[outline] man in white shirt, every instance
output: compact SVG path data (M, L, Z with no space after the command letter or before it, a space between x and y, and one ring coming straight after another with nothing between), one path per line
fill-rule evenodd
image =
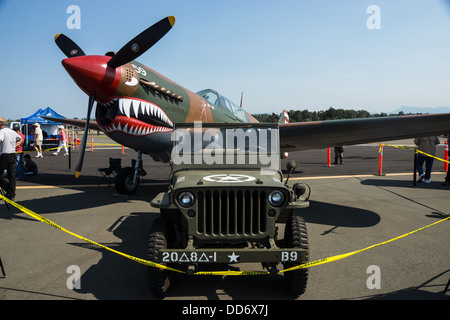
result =
M43 138L43 134L42 129L41 129L39 124L37 123L33 124L33 125L35 128L35 136L34 149L35 149L37 153L36 158L43 158L42 149Z
M7 121L4 117L0 117L0 186L6 193L6 197L12 200L15 198L16 182L15 176L16 174L15 162L16 156L15 151L17 146L21 143L23 139L14 131L8 128L7 127ZM4 179L3 174L6 169L8 181Z

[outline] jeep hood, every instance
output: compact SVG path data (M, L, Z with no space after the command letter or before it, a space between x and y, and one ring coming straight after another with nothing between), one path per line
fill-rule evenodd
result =
M283 180L283 178L280 172L271 170L271 171L264 170L263 171L259 170L182 170L174 173L171 178L171 182L175 189L202 187L200 188L217 187L223 188L232 187L279 187Z

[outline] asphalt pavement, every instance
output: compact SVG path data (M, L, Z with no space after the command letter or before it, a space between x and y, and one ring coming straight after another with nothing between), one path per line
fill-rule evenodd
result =
M450 187L440 185L445 176L443 163L436 162L430 184L413 185L413 151L385 146L383 157L383 175L377 175L379 166L379 144L346 147L343 165L328 166L327 149L291 153L282 163L283 168L289 160L297 161L297 168L290 178L290 184L301 180L312 188L310 207L300 212L307 224L311 261L358 250L391 239L441 220L448 215ZM108 177L99 185L101 178L97 168L107 167L109 157L122 158L122 166L131 165L131 160L136 157L136 152L119 146L95 145L93 152L87 151L81 178L75 179L73 169L78 150L73 150L70 168L68 157L53 156L51 152L44 152L44 158L35 159L39 167L39 175L18 182L16 202L72 232L124 253L145 259L149 232L152 221L160 214L149 205L154 196L168 188L167 179L170 169L169 164L157 163L148 157L144 157L144 168L148 173L137 193L131 196L118 196ZM133 261L98 247L36 220L14 207L7 208L2 202L0 206L0 256L6 275L0 279L0 300L158 300L150 292L147 285L146 267ZM450 278L450 223L448 220L417 233L344 259L310 268L307 290L298 300L450 300L450 291L442 292ZM292 300L283 287L282 275L269 276L181 276L166 300L256 300L261 301ZM392 144L410 145L413 141L396 141ZM100 136L95 140L107 144L107 138ZM246 270L253 270L258 265L245 265ZM438 156L443 157L443 146L439 146ZM75 278L79 287L70 288Z

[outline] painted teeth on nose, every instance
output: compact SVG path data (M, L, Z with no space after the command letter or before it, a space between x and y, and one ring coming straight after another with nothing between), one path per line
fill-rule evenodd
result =
M119 110L121 114L124 114L123 105L123 99L120 99L119 102Z
M120 99L119 108L122 114L125 114L129 119L130 117L130 110L132 101L128 99Z
M131 104L132 105L135 116L137 118L139 114L140 102L138 101L132 101Z
M120 113L126 115L129 119L133 114L137 119L141 113L141 115L148 115L157 118L162 121L169 126L173 127L173 123L162 110L158 107L148 102L130 99L122 99L113 99L118 102ZM114 103L114 101L111 102Z

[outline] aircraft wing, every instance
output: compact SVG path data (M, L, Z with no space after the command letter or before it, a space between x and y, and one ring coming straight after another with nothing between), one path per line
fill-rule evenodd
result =
M63 123L69 125L78 127L83 128L85 127L86 120L70 119L66 118L62 118L52 117L42 116L42 118L59 123ZM95 121L90 121L89 125L89 129L93 130L102 131L98 125Z
M400 139L446 134L450 133L450 113L438 114L407 116L373 118L342 120L303 122L280 124L280 145L283 152L325 148L340 145L351 145L374 142L379 142Z

